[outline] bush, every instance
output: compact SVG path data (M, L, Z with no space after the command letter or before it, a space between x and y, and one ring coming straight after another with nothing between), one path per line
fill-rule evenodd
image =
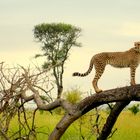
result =
M68 101L73 104L75 104L81 100L82 98L82 92L78 89L73 89L69 91L66 91L64 94L64 98Z
M132 114L136 115L140 110L139 108L139 104L135 104L137 105L134 105L128 109L130 110Z

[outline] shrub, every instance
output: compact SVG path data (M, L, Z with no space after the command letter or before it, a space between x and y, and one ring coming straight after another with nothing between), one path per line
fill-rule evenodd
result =
M130 110L132 114L136 115L140 110L139 108L139 104L135 104L137 105L134 105L128 109Z
M64 92L64 98L68 101L73 104L75 104L81 100L82 98L82 92L78 89L72 89L72 90Z

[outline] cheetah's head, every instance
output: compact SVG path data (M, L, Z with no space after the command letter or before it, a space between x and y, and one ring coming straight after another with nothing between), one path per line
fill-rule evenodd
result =
M140 42L134 42L134 47L135 45L134 50L139 53L140 53Z

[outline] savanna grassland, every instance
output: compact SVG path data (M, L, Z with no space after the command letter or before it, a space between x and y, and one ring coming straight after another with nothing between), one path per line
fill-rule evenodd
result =
M139 113L136 115L133 114L129 111L123 111L119 117L114 127L114 131L117 127L117 130L110 139L113 140L139 140L140 138L140 113ZM76 121L70 126L61 139L62 140L83 140L83 138L86 140L92 140L96 139L97 131L96 132L96 127L92 127L95 125L95 119L96 117L95 112L90 112L82 117L78 120ZM51 114L47 112L40 113L39 110L36 114L35 123L37 132L38 132L37 136L37 140L42 140L42 139L46 140L48 139L48 135L50 134L57 123L60 120L63 115L59 115L56 113ZM99 129L101 129L102 125L105 121L105 117L106 118L108 114L105 112L101 111L100 113L99 111L100 117L99 124ZM16 131L18 129L18 125L17 116L16 116L11 123L10 130L11 128L12 132Z

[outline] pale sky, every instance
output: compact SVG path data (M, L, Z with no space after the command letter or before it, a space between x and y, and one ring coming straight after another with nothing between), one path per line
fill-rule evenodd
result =
M40 44L36 43L33 36L33 30L34 26L41 23L62 22L74 25L82 28L82 35L78 40L83 44L81 48L74 48L71 53L71 55L66 65L64 81L64 85L65 89L69 89L76 86L80 88L85 91L89 91L92 87L91 81L92 81L94 74L94 68L90 75L84 78L72 77L72 73L76 71L83 72L87 70L89 63L90 59L94 54L105 51L124 51L132 47L133 47L133 42L140 40L140 0L115 0L117 1L109 0L43 0L0 0L0 61L5 61L5 63L13 65L19 64L24 65L29 65L34 60L33 57L36 54L41 53ZM129 85L130 78L129 73L129 69L117 69L107 66L105 72L101 78L99 82L99 86L103 89L108 89L123 86ZM136 78L137 83L140 83L140 68L137 69ZM41 66L41 62L39 61L39 62Z

